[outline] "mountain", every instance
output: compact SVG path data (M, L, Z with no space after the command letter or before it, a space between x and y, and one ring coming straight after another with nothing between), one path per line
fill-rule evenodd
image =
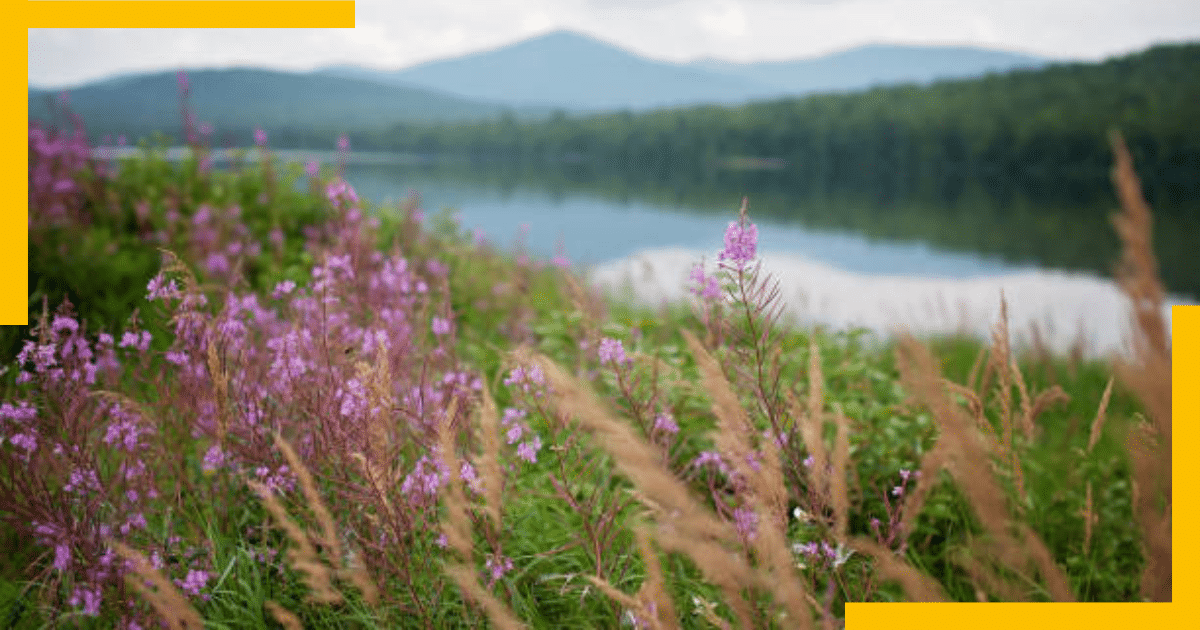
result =
M190 86L189 104L198 121L211 123L217 131L242 134L258 125L269 131L282 128L337 131L386 128L400 122L458 121L497 118L510 109L502 104L478 102L421 88L310 73L294 73L252 68L188 71ZM84 119L93 135L121 133L139 135L162 131L178 135L182 125L177 77L173 71L146 74L118 76L68 89L70 108ZM29 117L47 120L51 114L50 103L60 91L29 88Z
M772 96L780 91L773 86L743 77L644 58L588 36L568 31L558 31L497 49L424 64L389 72L342 66L324 70L334 75L368 77L383 81L399 81L474 99L481 99L512 104L537 104L574 110L639 109L706 102L734 104L752 97Z
M775 86L794 95L818 92L851 91L880 86L913 83L925 84L940 80L978 77L990 73L1024 69L1035 69L1047 65L1047 60L1018 53L970 47L953 47L870 45L806 60L748 63L743 64L706 59L690 63L690 67L728 74Z
M814 59L743 64L711 60L680 64L647 59L589 36L569 31L558 31L496 49L391 71L352 66L327 67L321 71L331 75L415 85L465 97L517 105L533 103L576 111L633 109L702 104L736 104L754 100L822 92L856 90L881 85L974 77L1013 69L1041 67L1046 60L1009 52L963 47L867 46Z

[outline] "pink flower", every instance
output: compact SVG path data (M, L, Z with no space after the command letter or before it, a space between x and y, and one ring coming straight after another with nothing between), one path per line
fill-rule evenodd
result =
M672 435L678 433L679 428L672 415L664 412L657 414L653 427L654 431L662 431Z
M626 355L621 341L616 339L608 338L604 338L600 343L598 350L599 357L601 362L619 364L632 362Z
M542 443L538 435L533 434L532 439L524 442L518 447L517 452L518 456L530 463L536 463L537 459L537 454L540 450Z
M699 263L693 267L691 274L691 280L697 284L689 291L707 301L711 301L720 297L721 291L716 277L705 275L703 268L703 263Z
M756 257L758 235L756 226L749 222L746 212L747 203L744 199L738 222L731 222L725 233L724 248L717 257L720 261L729 263L728 267L741 271Z
M72 559L71 548L65 543L60 542L55 548L55 558L53 562L54 568L60 572L65 572L69 569Z
M296 288L296 284L290 280L284 280L276 285L273 291L273 296L275 299L279 299L291 293Z
M734 515L735 526L741 536L749 541L755 539L758 522L758 515L751 509L744 507L740 507L735 510Z

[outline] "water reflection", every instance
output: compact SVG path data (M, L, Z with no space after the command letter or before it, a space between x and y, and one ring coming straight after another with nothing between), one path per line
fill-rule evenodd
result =
M1019 347L1037 341L1057 354L1068 354L1078 344L1085 356L1096 357L1127 352L1129 314L1127 300L1111 280L1089 275L1040 270L1031 270L1008 274L950 278L853 272L796 254L767 251L762 256L764 269L779 281L787 315L802 325L819 325L834 329L865 328L884 338L903 330L919 335L959 333L987 339L1000 315L1001 295L1007 304L1013 343ZM588 277L596 284L651 306L666 300L694 299L688 291L690 270L704 256L713 261L715 252L674 248L649 250L591 269ZM1180 296L1171 296L1163 314L1170 323L1170 305L1196 303Z
M863 327L884 335L903 328L922 335L957 332L987 337L999 315L1000 295L1007 299L1015 344L1031 341L1034 335L1056 352L1066 352L1078 343L1089 357L1125 349L1127 310L1125 299L1105 273L1119 254L1119 244L1107 218L1116 204L1108 192L1076 183L1032 197L1010 187L994 195L983 181L957 185L951 199L898 195L882 201L870 190L801 195L787 192L759 174L741 182L681 184L586 176L567 171L530 173L491 169L397 169L362 167L349 169L346 174L367 198L398 197L396 183L420 191L428 208L454 207L464 228L477 229L501 245L522 234L522 248L548 258L560 246L599 283L613 288L627 284L635 297L647 303L685 298L690 268L704 257L711 263L742 194L747 194L768 268L779 277L789 312L802 322L838 328ZM1190 294L1200 293L1200 280L1189 261L1200 239L1196 215L1171 208L1156 215L1156 245L1173 304L1196 304Z

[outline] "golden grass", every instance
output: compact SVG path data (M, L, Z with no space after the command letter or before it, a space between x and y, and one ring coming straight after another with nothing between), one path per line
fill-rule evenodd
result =
M269 600L264 603L264 607L271 616L286 630L302 630L303 626L298 617L293 613L274 601Z
M344 601L344 595L335 585L335 580L347 582L356 587L367 604L374 606L381 600L378 588L356 554L345 553L334 521L319 493L308 469L288 442L276 433L274 441L297 478L307 506L312 512L320 528L319 532L310 532L296 523L270 488L252 480L247 480L247 484L260 499L268 512L294 545L287 552L288 563L303 575L310 592L309 601L320 604L338 604ZM317 544L324 549L329 559L323 559L318 551Z
M1034 570L1040 575L1051 598L1057 601L1075 601L1065 573L1057 566L1045 545L1028 526L1012 517L1002 488L993 474L983 474L978 470L982 462L990 462L997 451L994 445L946 394L943 380L929 350L910 337L905 337L896 353L903 383L908 390L931 411L940 429L937 444L925 458L914 495L928 492L927 486L937 482L937 474L943 467L950 472L974 509L989 537L977 547L994 557L1015 573L1026 576L1026 582L1035 583L1030 574ZM906 512L906 519L916 517Z
M529 358L540 366L552 388L551 400L561 414L575 418L582 429L596 437L599 444L611 455L619 472L632 481L648 504L656 506L656 519L651 530L654 538L666 551L681 552L692 559L706 580L720 588L740 627L752 627L755 616L745 589L753 587L772 594L794 628L812 628L812 614L806 605L810 600L792 565L781 524L770 517L772 497L777 495L774 487L782 477L777 468L769 475L758 474L744 458L731 457L735 469L749 480L751 505L760 517L755 544L761 559L755 568L739 550L739 533L703 505L682 482L664 466L653 447L634 433L628 422L611 414L591 389L543 355ZM716 440L747 454L748 420L712 357L691 336L685 333L713 401L713 408L722 429Z
M483 384L482 401L479 416L479 433L483 451L479 457L478 466L484 489L485 509L494 527L500 527L502 514L501 501L504 481L499 460L501 444L499 414L494 400L486 383Z
M1132 159L1121 135L1114 131L1110 137L1115 159L1112 176L1123 210L1111 218L1124 246L1122 258L1114 272L1118 284L1130 299L1133 311L1133 358L1118 360L1115 365L1117 377L1143 402L1148 418L1127 435L1126 442L1133 464L1135 515L1142 530L1146 561L1141 583L1141 596L1152 601L1171 601L1171 560L1172 432L1171 351L1167 324L1161 314L1165 296L1152 246L1152 216L1133 167Z
M651 535L645 527L636 527L634 530L640 553L646 564L647 576L637 593L631 597L613 586L602 578L590 575L586 577L602 592L623 606L652 630L677 630L680 626L673 602L666 590L666 582L657 556L652 548Z
M132 572L126 576L126 582L147 601L169 630L201 630L204 626L202 619L187 599L166 576L153 566L143 554L115 540L111 545L116 554L131 564Z
M481 607L489 619L496 627L506 630L513 630L526 627L508 607L479 584L473 562L473 550L474 546L468 504L457 472L460 468L458 458L455 454L455 440L451 425L459 404L457 396L451 401L443 420L438 427L439 446L443 463L450 473L441 495L446 508L446 516L442 522L442 530L450 548L458 557L459 561L447 561L443 570L459 587L466 598ZM480 415L488 415L487 411Z

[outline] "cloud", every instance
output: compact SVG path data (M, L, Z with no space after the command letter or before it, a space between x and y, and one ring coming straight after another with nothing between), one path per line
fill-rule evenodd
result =
M746 15L739 3L726 0L714 3L697 13L697 20L703 29L718 36L725 38L734 38L744 36L747 31L747 22Z
M31 83L57 87L126 72L192 67L254 65L301 71L344 62L393 69L504 46L553 29L575 29L651 58L673 61L710 57L740 61L805 58L868 43L971 44L1028 52L1054 58L1095 59L1137 50L1160 41L1200 40L1200 1L1179 0L1133 3L1123 0L775 0L429 0L357 0L357 29L29 29L29 74Z

